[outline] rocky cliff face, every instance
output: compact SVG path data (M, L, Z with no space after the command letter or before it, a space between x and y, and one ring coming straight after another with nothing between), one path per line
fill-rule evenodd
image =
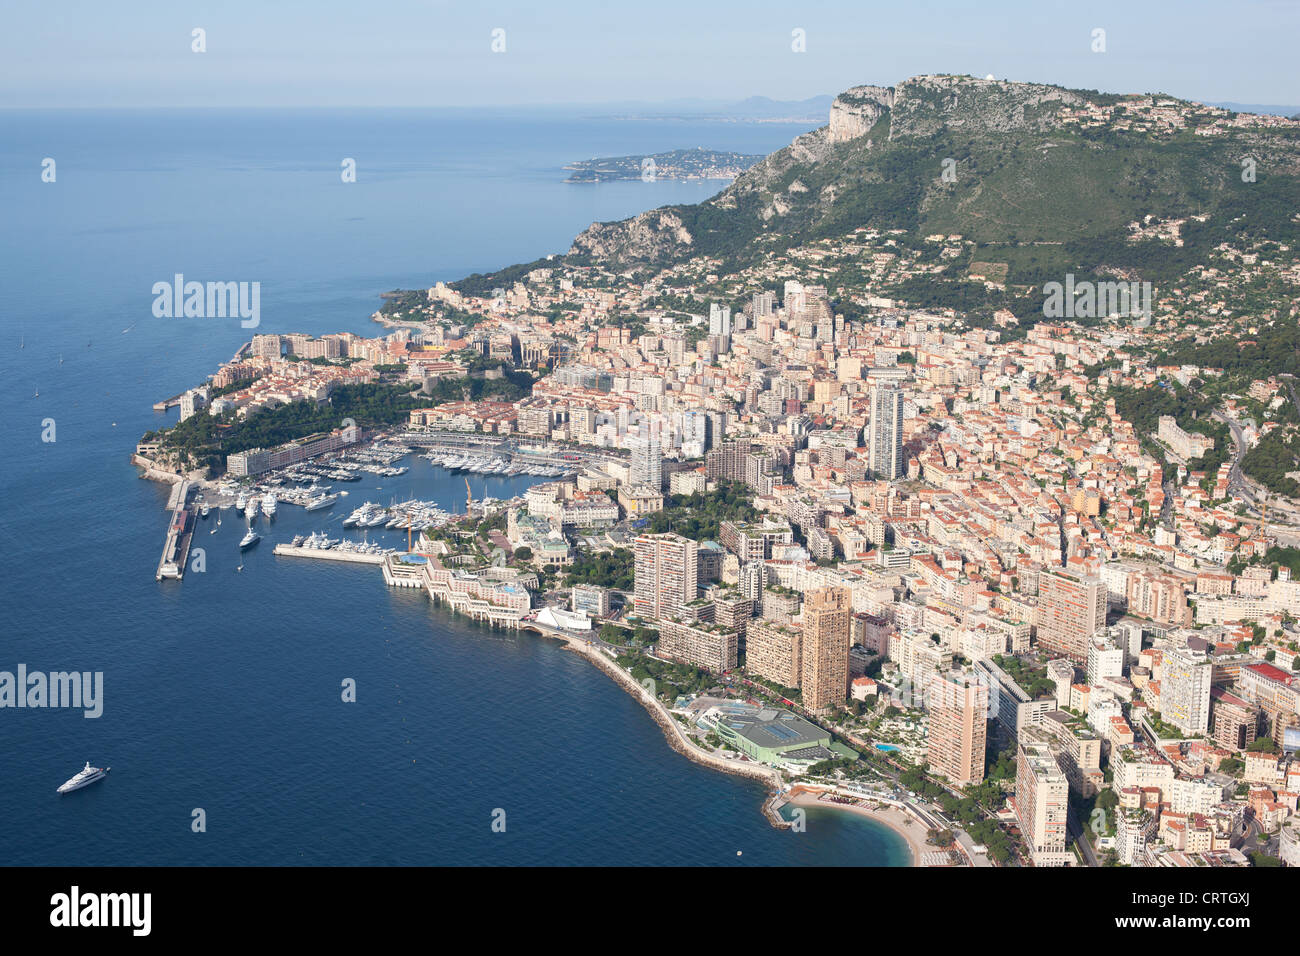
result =
M570 254L588 255L613 261L636 260L652 261L673 253L686 250L693 243L693 238L678 215L668 207L648 211L628 220L609 223L595 223L578 236L569 250Z
M1056 125L1058 107L1082 105L1086 100L1069 90L1045 85L973 78L964 76L928 75L907 79L895 89L890 118L890 140L908 136L929 137L945 128L977 130L992 133L1004 133L1023 128L1046 129Z
M895 94L892 88L872 86L861 86L850 89L839 95L832 104L829 119L829 140L832 144L845 142L866 135L879 119L894 106Z

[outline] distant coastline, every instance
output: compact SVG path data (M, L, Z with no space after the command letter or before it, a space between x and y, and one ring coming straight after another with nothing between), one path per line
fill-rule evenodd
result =
M762 160L763 155L706 149L698 147L651 154L596 158L575 162L564 166L572 173L565 181L569 183L596 183L609 181L706 180L732 180Z

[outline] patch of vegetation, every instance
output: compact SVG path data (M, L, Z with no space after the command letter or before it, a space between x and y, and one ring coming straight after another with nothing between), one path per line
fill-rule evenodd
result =
M232 411L219 416L196 414L163 431L151 434L162 440L164 447L176 451L193 466L208 465L215 473L224 469L227 455L259 447L269 448L319 432L326 432L338 427L343 419L351 418L361 427L387 426L405 422L411 409L423 407L428 403L411 395L409 386L365 384L337 386L325 403L304 400L255 411L243 420Z
M743 482L721 482L715 492L668 496L664 510L649 515L646 530L651 533L675 532L696 541L717 540L723 521L755 521L761 514L751 505L751 494Z
M598 553L578 552L570 565L565 580L565 585L587 584L629 592L634 586L635 555L631 548L619 548L608 552Z

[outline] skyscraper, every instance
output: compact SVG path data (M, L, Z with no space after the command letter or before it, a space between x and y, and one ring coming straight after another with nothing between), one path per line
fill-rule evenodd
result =
M632 446L630 473L630 483L634 485L646 485L656 490L662 490L663 482L663 457L658 437L649 437L637 440Z
M742 564L740 571L740 589L747 599L752 602L753 613L755 617L761 616L763 604L763 592L767 582L767 568L761 560L752 560Z
M634 544L634 609L637 617L657 619L679 614L685 606L698 597L698 547L696 542L676 534L644 534L637 537Z
M1107 587L1100 578L1080 570L1053 568L1039 575L1039 618L1037 628L1039 645L1048 652L1065 655L1078 664L1086 664L1088 640L1106 625Z
M1165 651L1163 657L1160 702L1161 718L1176 727L1189 737L1208 733L1213 664L1204 651L1197 651L1185 647Z
M901 389L885 385L878 385L873 389L871 397L871 411L868 436L868 469L876 479L893 480L904 474L902 429L903 423L903 394Z
M726 306L721 306L716 303L710 304L709 334L713 336L730 336L732 331L731 314L730 308Z
M926 688L925 702L929 715L928 748L927 760L932 770L945 776L955 784L963 787L983 781L989 707L989 687L984 683L949 674L936 674Z
M1036 866L1066 865L1070 855L1066 849L1068 805L1068 780L1052 756L1045 735L1036 728L1026 728L1017 747L1017 774L1015 792L1015 808L1023 836Z
M847 692L852 600L851 592L847 587L833 586L815 589L807 593L803 608L802 691L804 707L815 713L825 713L845 700Z

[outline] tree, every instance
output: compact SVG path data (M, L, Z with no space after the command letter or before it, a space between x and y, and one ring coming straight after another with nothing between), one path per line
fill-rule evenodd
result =
M927 842L938 847L945 848L950 847L955 841L955 837L951 830L945 829L941 830L937 829L930 829L927 833Z
M520 561L525 562L531 561L533 557L533 552L531 548L525 546L519 548L514 551L514 557Z

